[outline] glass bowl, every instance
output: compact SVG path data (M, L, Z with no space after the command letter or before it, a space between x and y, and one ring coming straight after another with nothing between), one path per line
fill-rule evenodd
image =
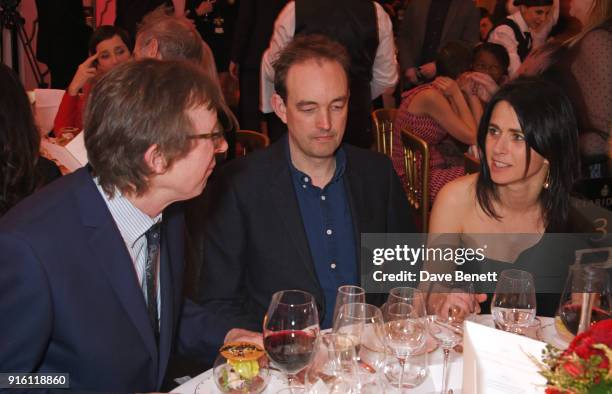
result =
M245 342L231 342L222 346L213 367L213 374L215 383L221 392L237 394L240 393L261 393L267 385L270 377L268 360L262 347L256 344Z

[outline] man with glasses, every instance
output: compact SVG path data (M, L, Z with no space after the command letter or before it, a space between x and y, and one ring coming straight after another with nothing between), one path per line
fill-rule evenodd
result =
M207 203L204 218L204 258L200 280L200 301L231 326L260 331L264 315L272 294L282 289L301 289L313 294L320 308L323 329L331 327L336 291L339 285L359 284L359 267L360 237L361 233L414 232L414 226L403 189L389 159L383 155L342 143L347 119L349 93L347 52L341 45L321 35L303 35L297 37L283 49L275 63L275 93L272 103L276 113L288 128L288 134L265 150L250 154L246 159L234 161L224 167L204 194Z
M86 112L84 137L90 164L57 181L19 204L0 220L0 317L0 372L60 372L69 374L71 389L87 391L127 392L159 391L174 344L181 353L186 351L211 360L226 332L217 329L218 319L183 297L184 247L184 220L179 202L200 195L215 165L215 155L228 149L218 122L228 115L214 82L197 67L183 62L148 59L122 65L105 75L92 91Z

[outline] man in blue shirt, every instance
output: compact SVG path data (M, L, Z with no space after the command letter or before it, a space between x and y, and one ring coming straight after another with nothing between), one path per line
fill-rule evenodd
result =
M237 327L260 331L263 318L273 292L284 289L300 289L312 293L318 304L323 329L331 326L337 286L348 284L359 284L360 270L358 261L361 233L412 232L414 227L402 186L388 159L383 155L341 143L346 124L349 94L347 71L348 55L342 46L320 35L298 36L281 52L275 64L275 93L272 99L272 105L277 115L288 126L288 134L270 147L224 167L206 194L206 210L204 216L204 258L200 282L200 301L210 307Z

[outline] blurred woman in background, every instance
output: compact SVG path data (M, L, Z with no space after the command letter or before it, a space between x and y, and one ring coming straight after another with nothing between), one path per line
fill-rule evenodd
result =
M61 176L59 169L50 161L40 156L39 152L40 144L40 135L35 125L30 103L23 86L14 72L5 65L0 63L0 116L0 217L22 199L51 181Z
M123 29L113 26L105 25L97 28L92 35L89 44L90 57L79 66L63 97L54 122L54 132L56 137L61 137L62 129L66 127L82 129L82 116L90 90L97 79L102 75L116 66L130 60L131 56L132 44L128 34Z

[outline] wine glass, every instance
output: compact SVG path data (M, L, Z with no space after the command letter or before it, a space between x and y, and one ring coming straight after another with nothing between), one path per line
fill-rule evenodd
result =
M466 306L473 306L476 301L474 297L474 288L472 282L450 282L446 281L444 285L436 288L429 297L430 301L436 299L438 300L432 305L433 314L429 316L429 332L438 342L442 347L444 356L443 361L442 384L442 394L447 394L448 364L451 349L463 341L463 323L472 313Z
M515 269L509 269L501 272L499 281L497 283L495 293L492 300L491 307L494 322L496 327L506 331L520 334L524 330L531 325L536 315L536 304L535 283L532 275L528 272Z
M317 340L316 350L311 364L307 369L305 376L305 385L309 394L345 394L362 393L358 388L357 369L358 369L355 345L351 337L342 334L334 333L326 333L319 336Z
M295 375L310 363L315 347L315 343L319 330L319 318L314 297L309 293L298 290L285 290L274 293L264 319L263 327L264 343L264 348L270 360L287 375L289 387L295 386Z
M404 386L404 374L406 359L423 349L427 340L427 326L425 302L424 294L418 289L408 287L392 288L383 310L384 328L384 334L387 348L397 359L400 367L397 383L400 394Z
M343 285L338 288L333 316L332 325L336 320L337 316L340 309L343 305L351 303L365 303L365 290L359 286L349 285Z
M355 345L358 368L358 388L360 393L378 393L382 391L378 382L379 372L383 369L386 357L386 352L384 338L383 316L381 310L377 307L373 305L362 303L351 303L343 305L339 310L338 315L333 326L333 332L348 336L353 341Z

